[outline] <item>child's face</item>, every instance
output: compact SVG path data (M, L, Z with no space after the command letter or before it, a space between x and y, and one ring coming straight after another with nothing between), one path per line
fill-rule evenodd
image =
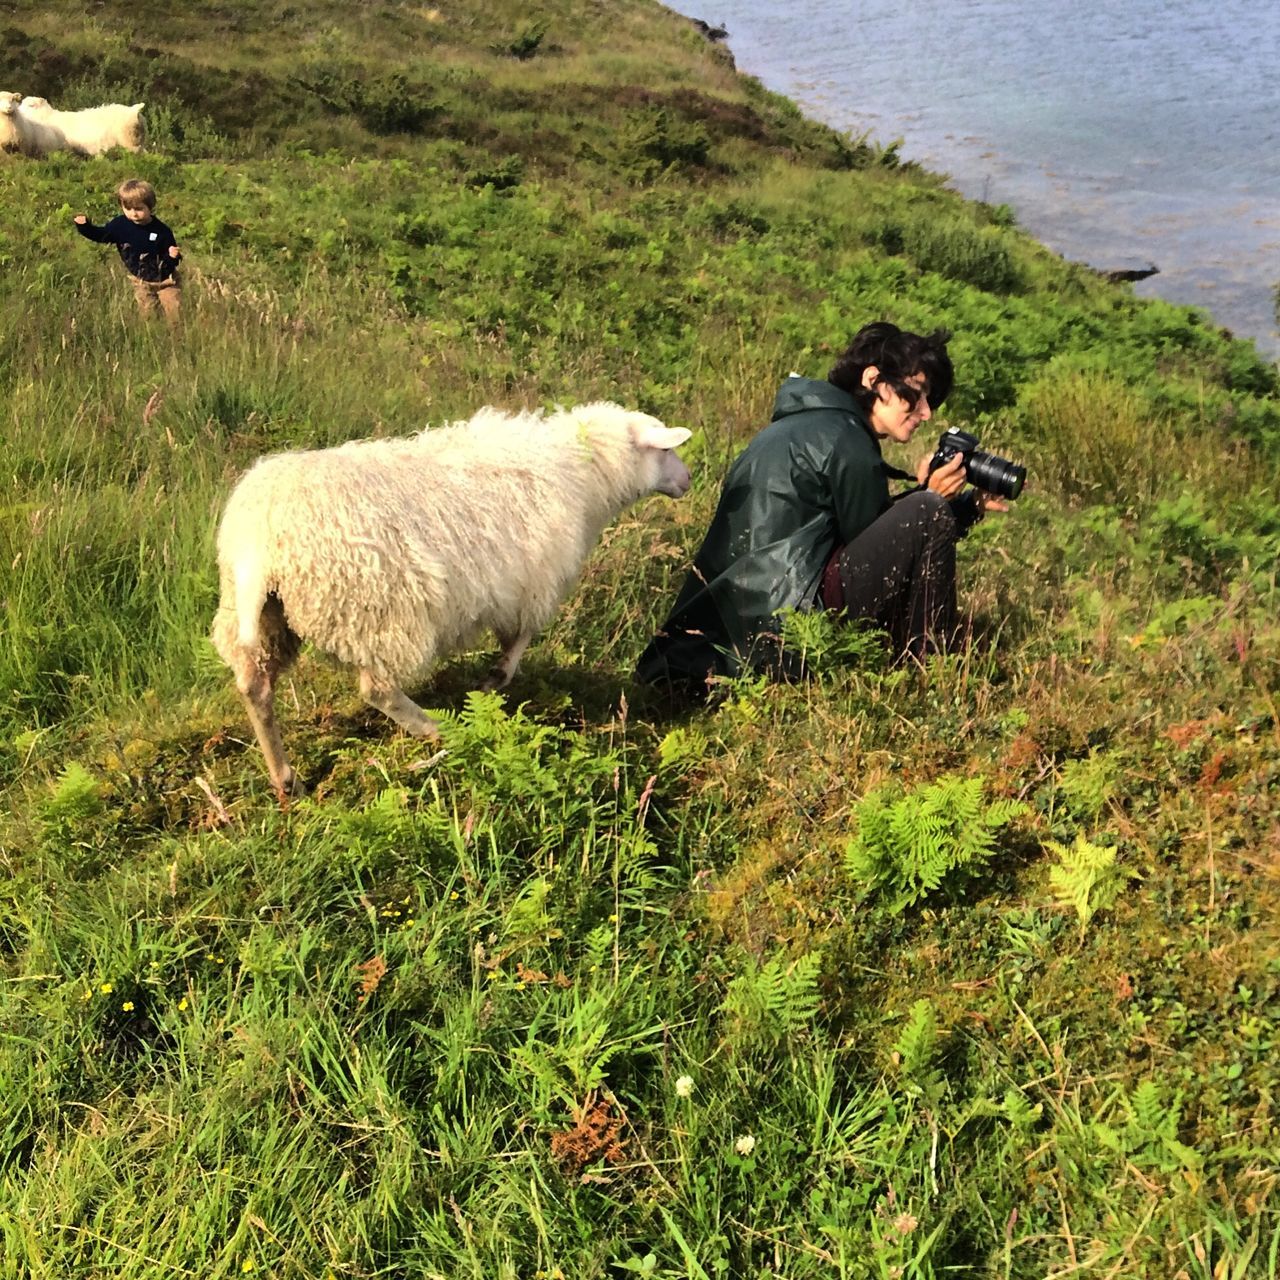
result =
M152 211L144 205L132 206L122 205L122 212L133 224L144 225L150 222L153 216Z

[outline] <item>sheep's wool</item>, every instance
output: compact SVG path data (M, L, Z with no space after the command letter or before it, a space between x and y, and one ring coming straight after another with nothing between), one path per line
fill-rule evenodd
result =
M215 645L230 664L236 651L253 653L260 644L260 614L270 593L278 597L290 630L320 649L400 686L413 683L437 660L491 628L503 641L537 631L549 621L608 521L654 487L659 449L637 447L634 429L659 428L657 420L610 404L593 404L547 416L483 410L472 419L405 438L360 441L330 449L284 453L262 459L240 480L229 500L217 536L222 599L214 630Z
M23 147L29 154L40 155L65 148L86 156L97 155L118 146L135 152L141 149L144 133L141 115L144 103L129 105L115 103L74 111L55 110L43 97L29 97L22 100L17 115L17 127L23 138Z
M20 150L22 145L22 138L16 118L16 114L21 95L11 92L0 92L0 152L14 152Z

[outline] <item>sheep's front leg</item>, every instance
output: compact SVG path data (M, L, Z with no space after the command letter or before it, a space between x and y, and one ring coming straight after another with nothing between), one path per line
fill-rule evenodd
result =
M502 653L491 669L489 675L480 687L484 690L489 691L504 688L509 684L515 673L520 661L532 638L532 632L520 634L511 640L501 634L497 637L502 648Z
M287 761L279 727L274 715L274 684L281 664L270 658L261 661L253 655L245 653L240 655L235 665L236 684L245 704L250 722L264 757L272 784L281 798L305 794L305 788Z
M360 692L365 701L384 713L413 736L429 738L439 738L439 725L433 720L397 686L375 675L367 669L360 669Z

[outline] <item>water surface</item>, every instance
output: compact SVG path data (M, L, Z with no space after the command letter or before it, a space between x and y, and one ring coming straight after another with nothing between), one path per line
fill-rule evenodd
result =
M1269 359L1280 355L1272 296L1280 267L1280 4L1245 0L949 0L714 0L714 13L695 0L678 0L676 10L726 27L737 65L836 128L869 134L882 144L902 139L901 155L948 176L965 196L1012 205L1023 228L1068 258L1104 269L1157 265L1160 273L1134 286L1137 293L1208 308L1218 323L1254 340Z

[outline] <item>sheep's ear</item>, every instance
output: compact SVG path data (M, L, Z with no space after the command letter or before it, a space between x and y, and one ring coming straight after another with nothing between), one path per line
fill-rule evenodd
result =
M687 428L672 428L659 425L640 424L633 428L633 438L638 446L662 449L673 449L687 441L693 433Z
M139 103L135 104L130 109L136 112L140 112L144 107L145 105L144 101Z

